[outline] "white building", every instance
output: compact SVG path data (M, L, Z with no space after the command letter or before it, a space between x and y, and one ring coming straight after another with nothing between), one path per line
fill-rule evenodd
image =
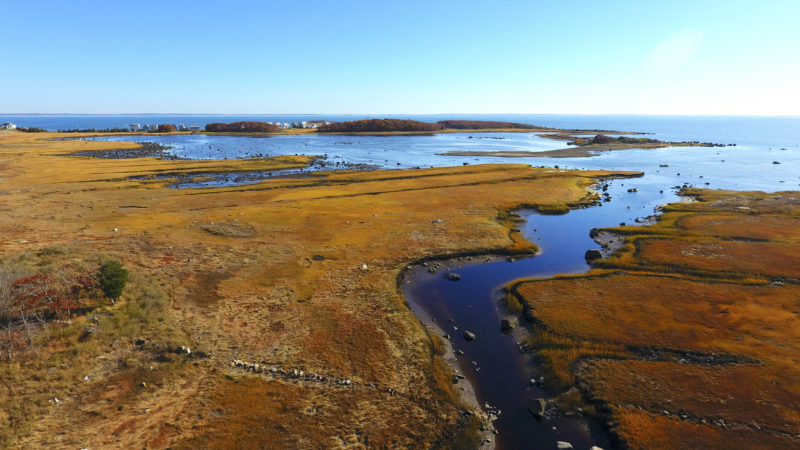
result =
M130 123L129 126L130 131L135 132L140 131L142 128L140 124L136 123Z
M187 127L183 124L177 124L176 127L177 130L182 131L186 131L187 129Z
M4 123L0 124L0 129L5 129L12 130L17 128L18 127L14 124L9 122Z
M200 127L196 125L192 125L188 127L189 131L200 131Z
M158 125L156 124L150 124L146 125L148 131L153 132L157 131L158 129Z

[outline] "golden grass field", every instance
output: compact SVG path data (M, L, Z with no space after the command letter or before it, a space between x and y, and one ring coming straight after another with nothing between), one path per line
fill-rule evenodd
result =
M423 170L321 173L294 179L274 179L247 186L198 189L170 189L157 175L195 172L273 170L306 165L307 157L218 161L167 161L150 158L121 160L68 156L72 152L136 146L130 143L53 141L54 133L1 132L0 137L0 252L4 265L23 266L38 273L64 269L89 272L108 259L119 259L132 274L121 300L72 319L69 325L51 326L49 339L40 336L40 350L0 364L0 446L15 448L55 447L74 448L188 447L192 448L453 447L470 435L473 424L462 415L444 363L434 350L434 341L404 303L396 279L409 262L439 254L500 249L533 250L498 218L521 205L557 210L595 200L587 186L611 173L537 169L522 165L484 165ZM235 359L352 382L346 385L246 371L230 364ZM179 344L192 348L192 356L172 352ZM97 326L88 338L80 337L85 326Z
M645 227L624 227L611 230L624 236L626 244L612 256L596 263L597 268L583 275L540 280L521 280L508 287L526 307L526 314L534 320L532 340L547 370L550 384L562 390L578 386L585 400L598 411L622 446L634 448L793 448L800 446L800 291L798 280L800 232L800 192L749 193L687 189L685 194L696 197L698 202L667 205L658 224Z

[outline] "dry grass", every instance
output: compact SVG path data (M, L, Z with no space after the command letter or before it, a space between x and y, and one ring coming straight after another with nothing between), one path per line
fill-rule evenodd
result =
M800 285L796 284L800 262L797 256L798 193L765 194L691 190L701 202L669 205L659 224L638 229L624 228L617 230L628 242L612 257L598 263L601 268L584 275L518 282L510 288L522 299L536 323L532 344L539 347L557 387L565 388L564 382L576 383L587 397L606 411L616 437L633 448L696 448L724 446L734 448L796 447L800 426L800 358L800 329L796 326L800 310ZM588 343L595 346L616 346L610 354L583 352ZM775 277L785 277L784 283L768 283Z
M95 261L107 256L122 261L132 274L131 285L117 304L103 308L97 338L78 344L76 335L87 319L75 318L75 330L48 344L61 378L50 378L47 361L2 367L4 388L0 388L0 420L6 445L86 447L221 447L240 446L327 447L373 445L380 447L445 446L471 439L476 424L463 422L447 367L435 352L433 341L404 304L395 279L408 262L439 254L490 249L535 249L497 220L499 213L521 205L570 205L590 200L585 187L610 173L536 169L522 165L487 165L426 170L322 173L305 178L268 180L254 185L205 189L169 189L154 175L206 171L268 170L306 163L306 158L218 161L111 160L61 156L77 151L121 147L119 143L46 140L55 134L0 134L0 211L0 253L5 258L38 253L56 265L75 257ZM244 373L229 366L232 357L354 380L351 388L295 382ZM207 357L188 358L165 351L182 344ZM133 344L137 337L148 340L144 347ZM65 395L57 406L46 400ZM149 387L137 391L141 380Z

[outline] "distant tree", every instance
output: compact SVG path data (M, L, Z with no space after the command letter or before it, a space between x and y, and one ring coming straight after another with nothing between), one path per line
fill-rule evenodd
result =
M100 267L95 276L100 288L106 297L114 301L120 297L125 287L128 280L128 271L124 268L120 262L112 260L105 263Z
M163 133L174 132L176 131L176 127L174 125L170 124L160 124L158 127L157 132Z
M418 121L397 119L371 119L364 120L341 122L337 122L322 126L319 130L321 132L433 132L441 130L442 126L438 124Z
M239 121L241 122L225 123L210 123L205 126L205 130L211 132L275 132L280 130L280 127L276 125L264 122L252 121Z

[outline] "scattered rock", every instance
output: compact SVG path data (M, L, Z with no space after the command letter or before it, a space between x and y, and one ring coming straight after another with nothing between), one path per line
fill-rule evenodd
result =
M140 387L144 388L148 387L147 386L146 382L141 382L140 385Z
M432 223L436 224L438 223L442 223L445 221L441 219L436 219L431 222Z
M365 271L368 270L368 265L366 264L362 264L360 267L360 269Z
M778 161L773 161L773 164L780 165L778 164L782 164Z
M627 191L631 193L639 192L638 191L638 189L636 188L629 188Z
M179 346L178 351L179 349L179 353L190 354L191 354L191 350L189 347L183 346Z
M136 339L135 341L135 345L137 346L141 346L145 344L146 342L146 340L144 339Z
M557 449L562 450L569 450L573 449L573 447L570 442L562 441L557 441L556 446Z
M600 250L596 249L591 249L586 251L585 255L585 259L587 262L591 262L602 258L603 256L602 252Z
M474 333L465 330L464 332L464 336L465 340L470 341L472 341L476 339L476 335Z
M461 277L460 276L459 274L453 272L449 272L444 275L445 279L446 279L450 281L459 281Z
M509 319L502 319L500 325L501 331L505 332L509 332L513 330L514 326Z
M458 355L463 355L465 354L462 350L458 349L460 350L456 350L455 353Z
M79 340L82 341L87 339L96 331L95 327L90 326L88 327L84 327L82 334L79 336Z
M528 404L528 409L531 414L538 420L543 420L547 404L547 401L541 398L537 398L529 401Z

